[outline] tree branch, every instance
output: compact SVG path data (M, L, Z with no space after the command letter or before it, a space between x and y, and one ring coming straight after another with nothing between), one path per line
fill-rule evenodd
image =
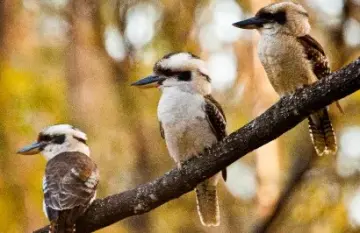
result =
M212 176L248 153L278 137L290 129L294 127L311 113L324 107L360 89L360 57L358 59L346 67L340 70L312 85L298 91L293 95L284 97L264 113L206 151L202 156L196 157L184 162L182 169L173 169L160 178L130 190L101 199L95 200L85 215L78 220L77 227L77 232L91 232L107 226L128 217L145 213L194 189L197 184ZM36 233L46 233L48 228L45 227L34 232Z

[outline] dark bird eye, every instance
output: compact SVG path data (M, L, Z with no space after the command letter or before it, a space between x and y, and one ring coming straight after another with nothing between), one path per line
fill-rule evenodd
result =
M168 77L173 75L176 73L169 69L159 69L158 72L159 73L163 74L164 76L168 76Z
M274 21L280 24L285 24L286 20L286 15L285 11L280 11L276 13L264 12L260 12L257 16L260 18L268 20Z
M65 140L65 135L56 135L55 137L54 135L52 142L56 144L62 144Z
M48 135L46 135L41 134L38 136L38 140L39 142L42 141L46 141L44 142L49 141L51 140L51 137Z
M286 13L283 11L281 11L273 15L274 20L278 23L281 24L285 24L286 20Z
M191 79L191 72L189 71L183 71L185 72L180 72L178 75L178 80L183 81L190 81Z
M260 18L272 20L273 18L273 14L271 13L265 12L263 12L259 14L258 17Z

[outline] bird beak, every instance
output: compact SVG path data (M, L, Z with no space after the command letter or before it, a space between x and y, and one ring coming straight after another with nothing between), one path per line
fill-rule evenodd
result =
M256 29L260 28L265 24L270 22L269 20L260 18L255 16L256 17L254 17L237 22L233 24L233 26L244 29Z
M18 151L17 150L17 154L28 155L32 155L40 153L43 147L44 148L47 144L47 142L35 142L34 144L28 145L24 147Z
M136 86L140 88L148 88L157 87L161 84L158 83L166 79L155 75L151 75L147 77L139 80L131 84L131 86Z

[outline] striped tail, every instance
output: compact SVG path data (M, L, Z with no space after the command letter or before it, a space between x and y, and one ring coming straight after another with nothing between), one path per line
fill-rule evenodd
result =
M320 156L325 155L332 155L336 154L337 150L337 146L335 134L326 108L325 108L313 114L308 117L309 125L309 130L311 139L317 154Z
M206 181L203 181L205 182L199 184L196 188L197 206L198 212L201 222L204 226L218 226L220 223L219 205L218 202L216 186L210 184Z
M75 224L71 226L66 225L66 223L64 222L53 221L50 225L49 233L74 233L76 232L76 228Z
M69 211L65 211L61 212L60 213L57 219L54 219L50 224L50 228L49 233L75 233L76 231L76 223L75 225L73 221L69 221L71 220L71 209L69 213ZM69 214L70 212L70 216Z

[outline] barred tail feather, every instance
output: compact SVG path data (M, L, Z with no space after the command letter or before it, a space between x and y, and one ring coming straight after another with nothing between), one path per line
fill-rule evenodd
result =
M75 233L76 231L76 225L72 220L72 210L66 210L58 213L58 217L56 219L52 220L50 224L50 228L49 233Z
M75 233L76 231L76 225L70 225L70 226L65 223L67 222L63 222L53 221L50 225L49 233Z
M196 188L197 206L198 212L201 222L204 226L218 226L220 223L220 219L219 206L218 202L216 186L210 184L206 181L204 182L199 184Z
M334 155L337 151L337 146L335 134L328 114L327 109L323 109L313 114L308 117L309 125L309 130L311 139L317 154L320 156L325 155Z

